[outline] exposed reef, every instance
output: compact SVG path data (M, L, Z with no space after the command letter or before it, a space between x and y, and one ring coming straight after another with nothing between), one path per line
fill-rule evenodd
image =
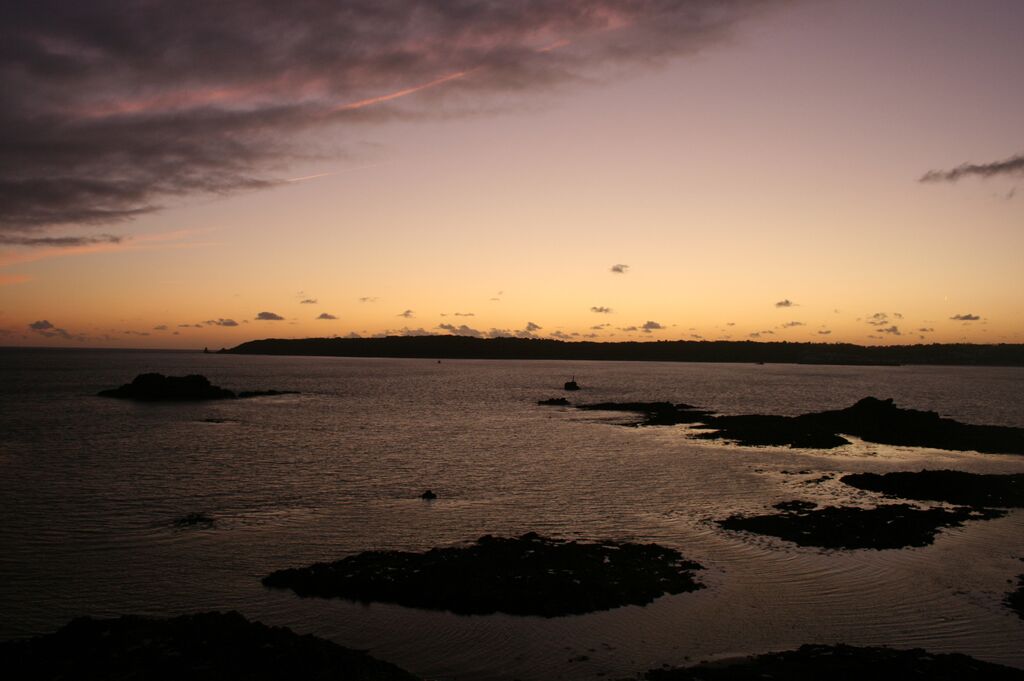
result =
M201 375L167 376L157 373L138 374L133 381L118 388L99 391L98 396L141 401L197 401L244 398L290 394L296 391L263 390L247 391L236 393L230 390L212 385L206 377Z
M570 404L569 399L562 397L553 398L538 400L537 404L543 406L569 406Z
M867 397L844 409L804 414L799 416L761 415L716 415L685 404L674 405L667 402L632 402L577 405L578 409L638 412L644 417L633 425L663 425L692 424L705 431L694 434L695 438L727 440L744 446L787 446L795 448L831 449L850 443L841 434L853 435L871 443L938 448L950 450L1024 454L1024 428L1001 426L964 424L948 418L942 418L936 412L898 408L891 399Z
M978 474L949 470L923 470L918 472L893 472L884 474L870 473L847 474L840 479L843 483L859 489L877 492L906 499L942 501L953 504L976 506L1024 507L1024 474Z
M300 596L337 597L366 602L388 602L410 607L449 611L459 614L490 614L494 612L551 617L605 610L626 605L644 605L665 594L677 594L703 588L693 577L693 571L703 567L682 557L678 551L654 544L616 543L584 543L551 539L529 533L517 538L501 538L488 535L467 546L435 548L423 553L395 551L368 551L331 563L318 563L308 567L276 571L263 579L264 586L291 589Z
M893 549L930 545L941 528L961 526L965 521L998 518L1004 516L1006 512L995 509L971 508L960 507L951 509L935 508L924 509L905 504L888 504L869 509L853 507L819 507L814 502L790 501L774 505L780 513L750 516L733 515L717 523L725 529L737 530L778 537L799 545L833 549Z
M377 660L363 652L350 649L310 635L300 636L288 629L249 621L237 612L213 612L162 619L128 616L107 620L84 618L75 619L55 633L31 639L0 643L0 668L16 674L8 678L48 680L67 679L186 679L204 681L227 679L249 679L255 681L286 679L348 679L370 681L416 681L416 677L391 664Z
M669 402L609 402L577 405L578 409L585 410L630 412L639 414L641 419L628 425L641 426L676 425L680 424L705 423L712 417L710 413L687 404L673 404Z
M859 647L844 645L803 645L798 650L764 654L753 657L709 663L684 668L651 670L642 677L648 681L760 681L764 679L797 680L827 679L831 681L862 681L866 679L928 679L932 681L1024 681L1024 671L984 661L962 654L934 654L921 649L898 650L885 647Z

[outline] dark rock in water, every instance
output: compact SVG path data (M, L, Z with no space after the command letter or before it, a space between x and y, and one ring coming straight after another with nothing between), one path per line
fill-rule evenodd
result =
M962 654L934 654L921 649L898 650L884 647L858 647L843 645L803 645L798 650L766 654L753 657L709 663L684 668L651 670L642 677L647 681L762 681L767 678L782 681L863 681L867 679L926 679L933 681L1024 681L1024 671L984 661Z
M1024 575L1019 575L1017 583L1017 589L1006 596L1005 603L1024 620Z
M204 513L198 512L194 512L178 518L174 521L174 525L181 528L190 527L211 527L215 522L214 518Z
M949 470L924 470L917 472L895 472L883 474L870 473L848 474L841 477L841 482L856 488L908 499L941 501L954 504L975 506L1024 507L1024 474L978 474Z
M189 401L227 399L236 398L235 392L212 385L206 377L201 375L167 376L157 373L139 374L133 381L118 388L100 391L98 396L145 401Z
M891 399L883 400L867 397L845 409L805 414L798 416L760 415L714 415L687 405L673 405L667 402L633 402L578 405L579 409L598 409L639 412L646 417L636 425L671 425L679 423L690 423L708 431L693 435L701 439L723 439L747 446L787 446L795 448L829 449L850 444L841 434L853 435L873 443L937 448L950 450L1024 454L1024 428L964 424L951 419L939 417L936 412L897 408Z
M98 396L145 401L193 401L244 398L292 394L297 391L262 390L240 392L236 395L233 391L212 385L206 377L201 375L167 376L157 373L139 374L133 381L118 388L99 391Z
M673 425L682 424L704 423L710 416L709 412L703 411L687 404L673 404L669 402L606 402L600 403L577 405L580 410L636 412L644 417L639 421L629 425L637 426Z
M800 417L790 417L771 415L739 415L737 416L718 416L712 417L703 422L714 431L694 435L701 439L726 439L745 446L786 446L797 448L829 449L849 444L848 440L812 422L802 421Z
M570 404L569 399L562 397L558 397L552 398L537 401L537 405L554 406L569 406Z
M948 418L941 418L935 411L922 411L896 407L891 399L882 400L874 397L866 397L847 409L803 415L795 418L813 423L834 432L851 434L870 442L885 444L926 447L951 450L971 450L990 453L1007 453L1024 454L1024 428L1000 426L964 424Z
M428 489L420 495L420 498L424 500L433 500L437 498L437 495Z
M0 666L7 678L49 680L78 679L121 679L219 681L226 679L245 679L255 681L275 681L282 679L381 681L416 681L416 677L395 666L368 655L310 635L301 636L284 627L270 627L258 622L250 622L237 612L222 613L213 612L162 619L127 616L109 620L86 618L76 619L54 633L32 639L0 642Z
M753 516L734 515L717 523L726 529L745 531L782 538L800 545L836 549L889 549L930 545L941 528L961 526L965 521L998 518L1006 513L997 509L939 508L923 509L904 504L883 505L870 509L851 507L832 507L818 508L816 504L800 501L790 501L774 505L782 513Z
M684 559L677 551L654 544L614 543L582 543L549 539L530 533L517 538L502 538L486 535L469 546L437 548L421 553L394 551L367 551L333 563L318 563L305 568L279 570L262 579L264 586L291 589L300 596L338 597L367 602L388 602L410 607L451 611L458 614L488 614L497 612L550 617L604 610L631 604L644 605L665 594L676 594L703 588L693 577L692 571L703 568L698 564Z
M295 394L300 394L299 391L281 390L275 390L272 389L268 390L240 391L237 396L242 399L246 398L270 396L275 396Z

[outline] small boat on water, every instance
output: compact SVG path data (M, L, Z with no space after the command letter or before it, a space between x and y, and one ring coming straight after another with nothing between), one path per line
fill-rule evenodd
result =
M575 380L575 378L573 375L572 380L564 383L564 390L569 391L573 391L580 390L580 387Z

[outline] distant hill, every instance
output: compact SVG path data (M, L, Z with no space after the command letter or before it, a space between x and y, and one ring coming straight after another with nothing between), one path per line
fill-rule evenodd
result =
M219 352L238 354L450 359L498 359L703 362L836 364L841 365L945 365L1024 366L1024 344L940 344L873 347L847 344L729 341L572 342L550 339L495 338L484 339L461 336L439 335L435 336L392 336L380 338L337 338L269 339L251 341Z

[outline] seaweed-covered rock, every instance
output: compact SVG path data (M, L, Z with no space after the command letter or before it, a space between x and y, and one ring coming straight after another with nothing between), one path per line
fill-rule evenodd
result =
M331 563L319 563L303 568L279 570L262 579L265 586L291 589L300 596L338 597L367 602L376 601L428 609L447 610L460 614L488 614L498 612L549 617L603 610L626 605L644 605L665 594L677 594L702 588L691 573L702 566L684 559L677 551L654 544L616 543L586 543L549 539L530 532L518 538L482 537L469 546L435 548L423 553L395 551L368 551Z
M236 397L233 391L212 385L206 377L201 375L167 376L157 373L139 374L131 383L122 385L118 388L100 391L98 396L143 401L191 401L225 399L232 399Z
M843 645L803 645L798 650L772 653L747 658L710 663L684 668L651 670L642 677L648 681L760 681L767 679L782 681L807 681L816 680L843 681L862 681L866 679L926 679L933 681L1024 681L1024 671L979 660L963 654L933 654L921 649L900 650L884 647L859 647Z
M343 679L374 681L415 681L416 677L391 664L377 660L363 652L352 650L310 635L300 636L287 629L249 621L237 612L211 612L164 619L127 616L109 620L86 618L76 619L54 633L31 639L0 643L0 666L10 678L47 680L78 679L91 680L114 679L219 681L223 679L245 679L255 681L290 679L324 680Z
M994 509L960 508L947 509L939 508L922 509L906 504L888 504L869 509L853 507L829 507L819 508L813 502L789 501L774 505L780 513L750 516L733 515L717 523L725 529L745 531L782 538L800 545L834 549L889 549L930 545L940 528L961 526L966 520L978 520L1002 517L1006 512Z
M906 499L943 501L954 504L977 506L1024 507L1024 474L978 474L949 470L922 470L918 472L893 472L884 474L870 473L846 474L840 481L855 488L881 493Z

